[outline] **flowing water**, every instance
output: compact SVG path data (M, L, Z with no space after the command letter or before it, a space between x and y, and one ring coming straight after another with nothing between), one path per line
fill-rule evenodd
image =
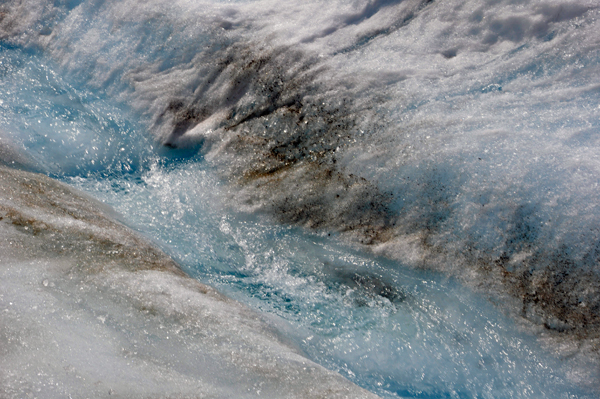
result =
M600 9L594 1L392 1L161 1L68 1L16 0L0 4L0 151L5 163L48 174L112 206L124 223L154 241L190 275L260 312L309 358L382 397L451 398L594 398L600 379L597 357L600 322L599 138L600 128Z

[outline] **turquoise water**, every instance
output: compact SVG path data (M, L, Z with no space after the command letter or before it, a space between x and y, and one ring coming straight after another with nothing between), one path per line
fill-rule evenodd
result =
M260 70L238 73L226 68L251 62L239 43L256 43L271 27L261 22L260 4L214 5L214 14L182 1L171 8L161 1L145 6L133 17L121 13L127 5L84 2L64 8L55 18L56 36L47 43L36 39L0 40L0 138L32 159L27 167L55 177L114 207L124 223L145 235L172 256L188 274L259 311L310 358L382 397L478 398L594 397L585 388L591 377L572 361L540 343L538 330L515 316L513 299L476 290L478 275L466 266L461 248L469 246L493 256L522 259L567 245L579 268L594 271L597 211L597 147L599 91L593 80L598 68L598 53L577 46L575 23L592 30L595 20L582 8L567 8L569 24L554 15L538 33L526 29L518 41L501 26L520 27L528 17L499 18L490 26L484 47L460 43L444 57L429 51L416 27L388 22L376 8L356 16L350 3L340 2L340 12L327 8L320 19L293 34L271 33L289 46L283 56L268 54L262 62L275 64L270 82ZM339 205L340 190L330 179L316 187L309 182L322 172L291 175L261 192L261 182L237 185L236 178L274 160L261 158L259 147L236 140L231 131L249 140L281 140L287 166L325 165L348 186ZM381 241L374 251L347 234L373 215L363 209L362 197L381 213L368 226L383 223L407 241ZM325 196L306 200L343 211L290 218L277 213L283 197L300 197L311 191L325 191ZM427 249L402 245L425 230L433 237L426 248L445 249L447 258L426 257ZM298 105L284 96L295 89L306 105L306 127L285 113ZM544 56L550 32L563 35L557 53L572 45L573 55ZM371 30L378 23L387 23L388 30L347 49L347 39ZM298 43L312 43L325 63L292 51L294 46L307 53L314 50ZM440 16L426 7L417 20L424 27ZM377 72L342 87L345 78L369 69ZM530 6L531 16L552 15L554 9ZM235 102L224 123L210 119ZM402 8L404 2L374 2L374 7ZM438 64L426 66L416 51L417 47ZM255 93L257 80L276 94ZM476 23L457 13L456 26ZM493 48L492 33L507 46ZM330 18L332 28L323 30L318 22ZM431 37L455 37L431 30ZM358 215L338 217L346 208ZM431 264L415 262L415 258L431 259ZM285 67L300 71L288 77ZM88 23L81 18L101 16Z

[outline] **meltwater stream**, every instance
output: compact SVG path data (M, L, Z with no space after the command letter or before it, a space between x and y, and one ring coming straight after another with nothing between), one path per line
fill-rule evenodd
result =
M598 342L600 327L598 192L600 113L598 7L594 2L528 1L382 1L286 2L100 1L52 2L23 0L0 4L0 153L3 163L48 174L107 203L120 214L124 223L145 235L176 260L188 274L261 312L307 357L382 397L453 398L595 397L599 387Z
M546 352L534 338L525 334L483 297L471 293L456 283L434 272L421 272L409 269L399 263L367 255L354 250L327 235L308 234L295 228L274 226L260 219L223 212L214 195L217 183L200 164L190 161L166 168L155 167L137 177L125 179L69 179L70 183L101 198L127 217L128 222L159 242L192 275L260 311L273 316L283 333L299 345L310 358L383 397L415 397L438 398L463 397L587 397L586 392L571 382L573 367Z

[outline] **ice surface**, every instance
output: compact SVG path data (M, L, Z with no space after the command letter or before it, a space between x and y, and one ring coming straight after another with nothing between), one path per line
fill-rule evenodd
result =
M586 392L572 385L573 381L588 383L594 380L595 371L575 343L566 341L561 351L573 357L560 359L546 353L555 351L554 346L544 348L497 311L485 298L472 294L454 281L449 281L434 273L410 271L405 265L353 251L333 236L306 234L293 228L274 226L266 220L228 211L223 207L219 183L202 164L190 161L165 168L154 167L135 181L72 179L71 183L111 204L138 228L164 246L190 274L260 311L286 321L278 324L280 331L299 345L311 358L384 397L413 396L449 397L456 395L470 397L487 394L493 397L550 397L570 394L576 397L586 397ZM546 332L537 330L542 338Z
M249 268L285 292L323 268L320 260L296 281L297 273L269 274L282 264L235 235L253 234L236 210L247 214L249 224L299 226L395 261L381 265L383 272L408 267L442 271L486 296L572 366L571 380L597 388L600 273L598 269L598 134L600 117L598 7L595 1L318 1L98 1L64 2L20 0L1 5L0 26L3 87L0 126L11 138L0 151L32 159L35 166L103 198L133 217L126 222L149 234L191 271L217 284ZM319 281L329 290L338 285L354 289L369 286L383 298L400 285L397 275L386 283L375 283L371 272L354 277L353 263L342 263L349 273L328 272ZM444 385L434 396L458 394L475 380L467 378L460 388ZM288 305L266 297L267 311L276 313ZM261 296L243 283L238 298ZM340 369L339 355L319 359ZM292 304L279 315L294 320ZM274 249L283 237L274 233L269 241ZM484 381L472 391L482 396ZM209 254L201 261L195 261L196 254Z
M46 177L3 168L0 172L0 243L1 305L0 328L2 367L0 371L1 396L6 397L135 397L280 397L283 391L287 397L375 397L302 356L300 352L282 341L275 329L248 308L185 276L169 257L108 216L105 207Z

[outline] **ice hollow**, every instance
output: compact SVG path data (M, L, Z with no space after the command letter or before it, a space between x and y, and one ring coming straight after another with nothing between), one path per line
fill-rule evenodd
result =
M186 276L168 256L135 233L114 220L105 206L45 176L1 167L0 172L0 253L1 295L0 337L1 343L0 393L4 397L38 396L151 397L280 397L283 391L287 397L376 397L303 357L299 351L284 342L275 328L245 306Z

